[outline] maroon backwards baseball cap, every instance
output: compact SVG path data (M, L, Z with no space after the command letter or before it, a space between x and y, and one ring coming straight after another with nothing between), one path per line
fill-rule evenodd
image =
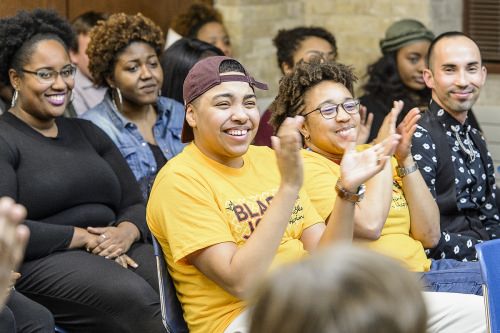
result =
M268 86L266 84L256 81L244 68L244 75L220 75L220 64L226 60L235 60L229 57L223 56L213 56L201 60L192 67L185 79L183 86L183 97L185 106L186 106L200 96L212 88L224 82L231 82L233 81L246 82L253 88L255 87L262 90L267 90ZM193 130L184 118L181 141L184 143L192 141L194 139Z

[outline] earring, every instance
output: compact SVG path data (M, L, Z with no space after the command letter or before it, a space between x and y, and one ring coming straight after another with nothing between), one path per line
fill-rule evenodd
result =
M115 92L112 97L112 103L117 111L120 111L123 104L122 96L121 93L120 89L116 87L115 89L114 87L114 92ZM120 109L116 104L115 99L115 95L117 97L120 105Z
M118 100L120 104L121 107L123 103L122 95L120 90L118 87L114 89L116 89L117 97L118 95Z
M14 108L17 102L18 96L19 95L18 92L17 88L14 92L11 102L11 108Z

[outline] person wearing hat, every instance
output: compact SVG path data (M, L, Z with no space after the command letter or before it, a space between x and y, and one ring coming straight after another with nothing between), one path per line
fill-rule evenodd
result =
M269 147L250 146L258 127L259 117L254 89L267 89L266 85L255 80L238 61L224 56L215 56L201 60L191 69L184 82L183 93L186 111L182 140L190 143L160 171L154 183L147 207L147 220L150 229L161 245L183 309L185 319L191 333L212 332L247 332L246 298L259 280L269 271L286 263L299 260L318 247L338 241L351 241L353 232L354 196L361 201L363 183L383 168L399 139L398 135L391 136L381 144L362 152L355 152L353 143L347 151L341 165L341 180L337 188L352 200L337 200L326 225L312 206L302 187L303 171L301 153L302 141L298 129L304 120L300 116L286 119L273 141L274 152Z
M399 124L411 108L417 107L423 111L427 109L431 94L424 81L422 74L425 67L425 59L431 42L434 38L434 34L419 21L411 19L403 19L392 24L386 31L385 36L380 42L380 48L383 55L374 63L368 66L367 72L368 80L363 87L365 95L360 98L361 102L374 116L373 122L368 140L369 143L376 137L385 117L391 109L393 101L400 100L404 101L404 106L396 124ZM477 122L473 116L473 127L480 128Z

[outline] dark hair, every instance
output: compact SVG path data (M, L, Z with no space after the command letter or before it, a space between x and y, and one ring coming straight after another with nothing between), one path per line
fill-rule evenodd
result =
M374 63L368 66L367 71L368 82L362 87L366 94L372 96L384 105L392 105L393 100L405 100L411 95L415 95L414 97L421 101L427 101L431 98L431 93L429 89L425 88L419 91L416 91L407 87L402 81L398 70L396 57L398 51L393 51L385 54Z
M352 67L337 63L325 61L318 59L314 59L308 63L301 61L294 67L293 72L283 77L280 82L278 95L270 107L272 114L269 122L274 127L275 133L287 117L292 117L302 112L304 105L304 94L311 88L323 81L333 81L344 85L354 96L353 84L358 80L353 71Z
M172 29L179 34L184 37L192 38L196 38L199 30L206 24L211 22L215 22L223 24L223 19L221 13L211 6L205 4L199 3L195 3L189 7L188 11L174 18L172 25Z
M433 55L435 46L441 39L457 37L463 37L467 38L473 42L478 48L481 55L481 50L478 44L469 36L462 32L456 31L448 31L450 32L445 32L436 37L430 44L426 59L426 64L430 69L432 56ZM482 61L482 55L481 57L481 63Z
M244 73L245 75L245 68L237 61L233 59L229 59L221 62L219 66L219 73L236 72Z
M196 39L182 38L174 43L162 53L160 60L164 75L164 79L162 89L162 95L173 99L183 103L183 83L190 69L200 60L207 57L216 55L223 56L224 54L220 49L212 45Z
M110 76L113 72L116 60L120 55L123 50L133 42L143 42L150 45L160 57L164 44L163 34L160 28L150 19L139 13L135 15L129 15L122 13L112 14L106 21L99 21L97 25L90 31L90 40L87 51L89 58L89 69L94 81L98 85L107 85L106 78Z
M319 27L295 27L297 28L279 30L277 36L273 39L273 43L277 50L277 60L279 68L281 69L284 62L292 69L294 65L293 58L294 54L300 46L300 43L308 37L317 37L326 40L331 46L337 58L337 49L335 37L330 32L323 28Z
M23 11L18 12L15 16L0 19L0 79L5 85L10 85L10 81L8 71L12 68L22 75L21 69L29 62L37 44L41 41L48 40L57 40L67 50L74 39L74 33L69 23L61 17L54 11L48 10L36 9L31 12Z
M108 15L100 12L89 11L80 15L73 20L71 24L74 30L77 35L84 34L88 34L93 27L96 26L99 21L107 19ZM71 51L78 52L79 45L76 37L71 46Z

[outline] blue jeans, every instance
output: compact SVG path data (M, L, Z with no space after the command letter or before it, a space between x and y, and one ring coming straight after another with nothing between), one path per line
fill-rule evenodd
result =
M480 269L479 262L463 262L452 259L441 259L439 260L432 260L430 271L422 273L421 280L426 291L459 293L470 294L483 295L482 287L483 281Z

